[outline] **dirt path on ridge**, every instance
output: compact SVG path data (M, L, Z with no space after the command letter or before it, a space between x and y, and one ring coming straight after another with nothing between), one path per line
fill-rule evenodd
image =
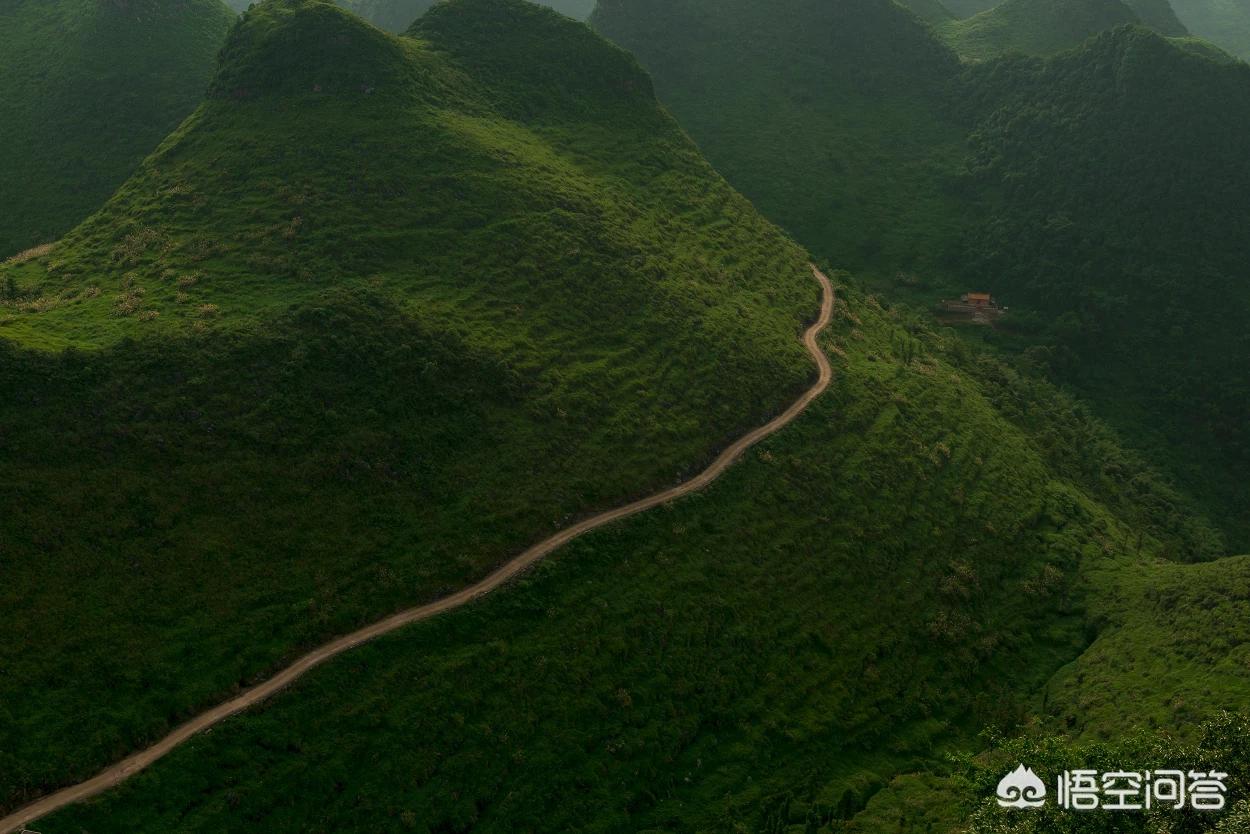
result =
M459 608L501 587L559 548L583 534L701 490L720 477L746 450L794 421L831 384L832 368L816 339L831 321L835 296L830 280L813 264L811 268L822 289L822 304L819 319L804 333L803 342L819 369L818 381L774 420L744 435L721 453L704 471L686 482L624 506L597 514L561 531L523 552L477 583L431 603L396 614L315 649L265 681L186 722L153 745L130 756L88 780L60 790L30 804L0 820L0 834L19 832L29 823L72 804L94 797L140 772L195 735L264 700L287 687L319 665L362 644L410 625Z

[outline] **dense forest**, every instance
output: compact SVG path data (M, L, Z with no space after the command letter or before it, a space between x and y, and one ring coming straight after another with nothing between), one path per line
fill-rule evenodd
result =
M604 0L592 21L607 35L636 53L654 76L661 96L727 177L806 245L924 303L979 287L994 291L1013 308L1011 333L989 335L1033 367L1081 390L1140 449L1157 458L1229 535L1236 551L1250 545L1246 442L1248 390L1246 275L1249 170L1244 144L1250 111L1250 67L1209 58L1138 26L1116 27L1075 50L1045 59L1010 57L961 68L932 31L890 3L867 0L835 4L845 19L832 21L827 7L804 0L788 0L763 14L747 2L721 6L715 21L698 16L711 3ZM723 47L747 34L761 44L804 44L800 62L779 48L730 52ZM842 87L874 90L871 98L841 94ZM846 43L818 36L830 29L847 34Z

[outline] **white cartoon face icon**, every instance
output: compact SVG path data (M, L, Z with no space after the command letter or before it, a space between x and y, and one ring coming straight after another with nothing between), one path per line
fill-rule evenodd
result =
M1005 808L1033 808L1040 807L1044 804L1046 793L1045 785L1032 769L1020 764L1016 770L1010 773L999 782L997 789L998 804Z

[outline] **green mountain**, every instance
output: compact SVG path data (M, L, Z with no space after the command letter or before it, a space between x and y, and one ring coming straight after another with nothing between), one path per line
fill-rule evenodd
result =
M1079 742L1206 720L1250 691L1243 654L1247 568L1205 516L1235 533L1240 494L1176 490L1082 403L1043 380L1042 369L1093 391L1135 355L1166 386L1182 372L1203 405L1169 463L1172 471L1235 472L1238 425L1212 420L1248 398L1203 387L1237 381L1237 240L1212 249L1195 274L1187 238L1230 233L1240 172L1233 157L1245 67L1217 66L1141 29L1119 29L1055 59L1017 57L964 68L913 14L890 2L755 4L605 2L595 22L630 35L694 137L820 249L864 269L864 282L838 271L835 321L822 340L837 380L798 421L754 450L707 491L584 537L501 592L332 661L268 704L203 734L115 792L37 823L40 831L957 831L986 794L987 764L1017 748L981 740L1031 729ZM49 250L0 266L0 542L0 605L23 614L0 624L0 775L6 808L88 775L325 640L404 607L449 593L577 517L689 476L728 440L786 406L812 372L796 337L816 308L806 254L722 181L657 101L639 64L579 24L519 0L455 0L435 7L404 37L392 37L323 0L268 0L233 29L207 99L101 210ZM872 290L892 282L914 294L956 278L1019 297L1016 329L988 335L1009 357ZM1187 400L1113 386L1100 407L1153 449L1131 406L1182 421ZM1211 331L1190 342L1213 367L1197 374L1189 356L1168 363L1162 324ZM1187 230L1151 213L1162 198L1195 215ZM1215 819L1187 820L1168 834L1208 831ZM1218 447L1223 465L1178 456ZM1235 115L1217 123L1213 100Z
M1238 0L1176 0L1175 7L1177 15L1193 33L1207 39L1244 60L1250 60L1250 6Z
M1073 48L1099 33L1125 25L1141 25L1178 40L1178 45L1216 57L1219 52L1200 40L1191 38L1166 1L1156 4L1115 0L1006 0L993 8L963 20L949 20L939 25L939 33L963 58L981 60L1008 54L1049 55Z
M339 5L392 32L404 32L438 0L335 0ZM582 20L588 18L594 7L596 0L533 0L568 16ZM239 11L244 11L257 0L227 0L227 4Z
M175 4L153 0L11 0L0 5L0 205L0 259L55 239L102 205L147 154L197 106L213 71L214 59L233 18L219 0L189 0Z
M1125 0L1125 2L1143 24L1168 37L1183 37L1188 32L1185 25L1178 16L1178 9L1174 8L1169 0ZM1000 0L947 0L947 6L958 18L970 18L1000 6ZM1071 10L1079 18L1097 17L1105 14L1105 5L1094 0L1083 3L1071 3ZM1104 10L1100 11L1099 6L1104 6Z
M975 749L981 727L1019 728L1038 713L1051 677L1116 637L1120 623L1099 618L1135 604L1117 589L1155 570L1176 582L1198 570L1204 582L1216 571L1159 559L1203 535L1156 480L1070 401L855 288L840 274L838 319L823 344L838 368L835 387L795 424L757 449L706 493L577 541L521 582L478 604L412 628L325 667L273 702L214 730L100 800L39 822L43 832L158 830L222 831L529 830L837 830L893 801L907 809L886 815L893 831L951 831L936 821L957 811L963 797L945 784L922 808L901 773L942 771L946 751ZM1244 599L1203 619L1231 637L1244 621ZM1200 693L1204 678L1184 666L1195 694L1185 715L1200 716L1218 706ZM1250 674L1231 661L1226 672L1244 691ZM1074 702L1077 721L1101 719L1101 708L1085 712Z
M1141 28L1116 28L1075 51L1046 60L1016 57L961 70L930 32L889 3L860 0L834 4L789 0L761 13L744 1L733 7L694 0L671 4L642 0L603 0L594 25L637 55L653 74L660 95L726 176L803 243L925 306L976 287L995 291L1013 310L1011 328L984 334L1029 364L1078 389L1137 447L1159 461L1229 535L1237 551L1250 544L1247 370L1246 235L1250 173L1240 140L1250 119L1250 68L1213 61ZM726 48L745 39L765 45L757 51Z
M591 25L635 54L653 76L659 95L695 139L711 162L764 212L814 250L857 272L881 260L940 260L958 214L954 195L934 185L959 169L966 132L950 115L945 92L962 71L958 60L917 17L888 0L789 0L769 5L742 0L714 3L698 0L601 0Z
M322 640L464 585L575 517L684 478L747 428L762 424L809 384L812 363L797 336L820 307L806 255L720 179L654 98L650 82L631 57L554 11L511 0L457 0L430 11L411 40L392 37L324 1L269 0L233 28L207 101L166 140L105 207L46 252L0 268L0 538L0 608L27 611L0 624L0 804L7 807L95 769Z
M1002 4L967 19L950 21L940 28L941 36L963 57L981 60L1013 52L1031 55L1048 55L1074 47L1100 32L1120 26L1140 23L1138 16L1122 0L1006 0Z
M980 198L965 240L964 279L992 286L1032 312L1017 323L1047 346L1032 351L1032 360L1080 388L1142 448L1150 450L1228 531L1239 550L1250 538L1246 480L1250 459L1246 403L1250 401L1250 283L1246 279L1250 242L1240 231L1250 220L1250 205L1242 198L1250 173L1241 137L1250 126L1250 66L1214 63L1139 28L1104 34L1080 50L1045 62L1020 59L973 69L966 80L972 134L968 176L962 183Z

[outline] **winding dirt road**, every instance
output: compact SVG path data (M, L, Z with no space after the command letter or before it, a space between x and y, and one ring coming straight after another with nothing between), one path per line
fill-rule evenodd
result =
M434 602L399 613L318 648L265 681L185 723L151 747L134 754L89 780L44 797L0 820L0 834L22 831L27 824L62 808L100 794L140 772L195 735L264 700L295 682L315 667L362 644L410 625L465 605L501 587L568 542L591 531L701 490L721 476L748 449L792 422L829 386L833 375L829 361L818 345L817 338L830 322L834 305L834 291L827 277L812 264L811 270L823 289L823 298L819 319L804 333L803 342L819 369L819 380L777 418L745 435L720 454L702 473L679 485L633 503L588 518L531 547L476 584Z

